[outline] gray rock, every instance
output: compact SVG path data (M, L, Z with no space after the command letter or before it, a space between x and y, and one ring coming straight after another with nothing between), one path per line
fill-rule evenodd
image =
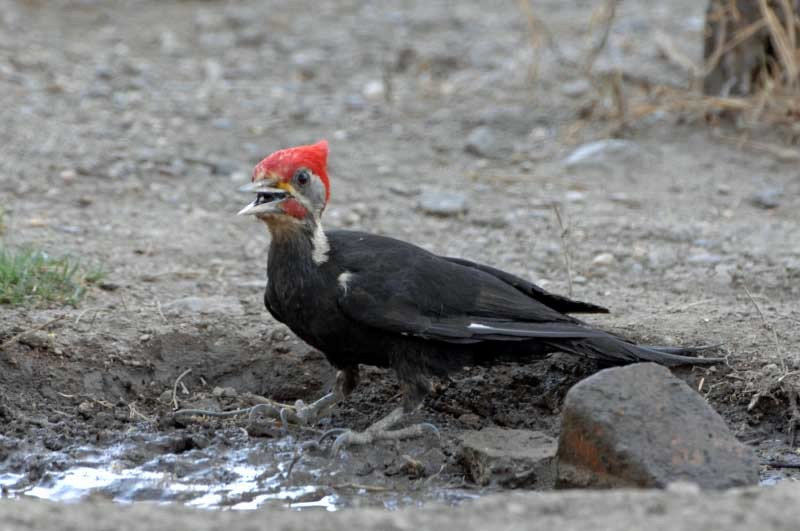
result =
M561 86L561 92L566 96L574 98L578 98L588 93L592 89L591 83L583 79L579 79L564 83Z
M458 438L461 444L459 451L459 459L467 468L471 477L476 484L485 485L495 483L508 488L530 487L543 488L553 487L553 461L556 451L556 441L544 434L536 431L494 428L487 428L479 431L465 431Z
M219 117L212 121L212 126L217 129L227 130L231 128L233 124L231 120L227 118L223 117Z
M580 382L568 392L563 409L557 459L557 485L563 487L665 487L674 481L690 481L704 488L724 488L757 484L759 479L759 463L752 449L737 441L722 419L701 396L663 367L652 363L642 363L604 370Z
M486 126L496 131L504 132L521 138L528 135L537 123L536 116L532 115L530 108L528 107L512 105L506 106L501 105L499 106L490 106L480 112L475 119L469 119L465 121L465 124L471 127Z
M190 313L210 314L215 313L230 315L244 315L244 309L237 297L229 297L215 296L213 297L188 297L176 300L164 305L163 309L165 313L176 314L189 312Z
M749 197L749 203L756 207L766 209L773 209L779 207L783 192L782 187L766 187L756 192Z
M478 126L471 131L468 136L464 148L466 152L479 157L486 158L501 158L512 151L512 147L503 141L500 134L489 126Z
M468 211L467 198L464 194L457 192L432 192L424 194L420 197L419 206L421 210L427 214L438 216L454 216Z
M593 265L601 267L608 267L616 263L617 259L612 253L608 252L602 252L593 257L592 262Z
M722 261L722 257L719 255L703 252L690 255L687 259L687 262L691 264L702 265L713 265L717 264Z
M637 143L629 140L611 139L605 139L581 145L577 148L564 159L563 164L567 169L592 169L605 171L612 170L619 166L637 166L654 157Z
M236 33L236 41L237 45L255 47L261 46L266 40L266 31L259 26L254 27L244 28Z
M647 255L647 261L650 268L658 270L659 269L663 269L673 266L677 261L677 257L675 251L666 247L655 247L649 251Z

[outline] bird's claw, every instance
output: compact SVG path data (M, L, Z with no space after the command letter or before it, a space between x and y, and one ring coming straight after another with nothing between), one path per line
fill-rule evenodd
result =
M362 445L371 444L375 442L389 440L403 440L423 436L427 430L440 438L440 432L433 424L427 423L422 423L394 430L379 429L375 426L369 428L362 432L357 432L346 429L333 429L323 434L317 442L321 443L328 437L336 436L331 448L331 456L337 456L343 447L353 445Z

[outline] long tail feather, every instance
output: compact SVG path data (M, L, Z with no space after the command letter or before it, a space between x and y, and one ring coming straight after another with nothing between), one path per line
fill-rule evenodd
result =
M668 366L687 365L708 365L722 362L725 358L702 358L685 355L686 354L700 352L714 347L655 347L630 343L612 336L597 338L589 338L577 340L553 342L552 345L560 350L578 355L600 360L615 365L648 361Z

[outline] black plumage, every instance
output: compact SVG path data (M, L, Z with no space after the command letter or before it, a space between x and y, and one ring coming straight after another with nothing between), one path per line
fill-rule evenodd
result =
M500 270L459 259L441 257L401 240L360 232L337 230L325 233L329 249L325 261L318 264L313 261L314 237L310 231L302 238L275 238L270 246L265 304L274 317L288 325L302 339L323 352L333 365L342 370L355 368L360 364L394 368L410 392L409 403L416 403L424 394L428 375L442 376L463 366L490 364L500 359L522 361L559 350L616 364L645 360L668 365L717 361L682 355L693 350L640 346L590 326L564 313L608 312L605 308L551 294L531 283Z

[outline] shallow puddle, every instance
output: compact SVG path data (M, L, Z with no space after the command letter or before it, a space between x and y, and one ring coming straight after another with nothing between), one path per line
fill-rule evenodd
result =
M222 508L238 510L252 510L272 504L298 509L334 510L352 506L376 506L391 509L435 500L455 504L479 495L479 491L430 485L423 480L393 482L389 477L386 486L374 484L375 474L366 479L353 476L342 462L333 462L323 453L305 456L293 468L290 480L285 477L294 456L294 440L287 438L268 442L240 441L229 444L216 443L203 449L193 449L179 453L156 453L141 441L120 443L106 448L83 446L57 452L32 452L0 465L0 486L7 497L29 496L63 502L75 502L90 496L104 498L123 503L139 501L172 502L205 509Z

